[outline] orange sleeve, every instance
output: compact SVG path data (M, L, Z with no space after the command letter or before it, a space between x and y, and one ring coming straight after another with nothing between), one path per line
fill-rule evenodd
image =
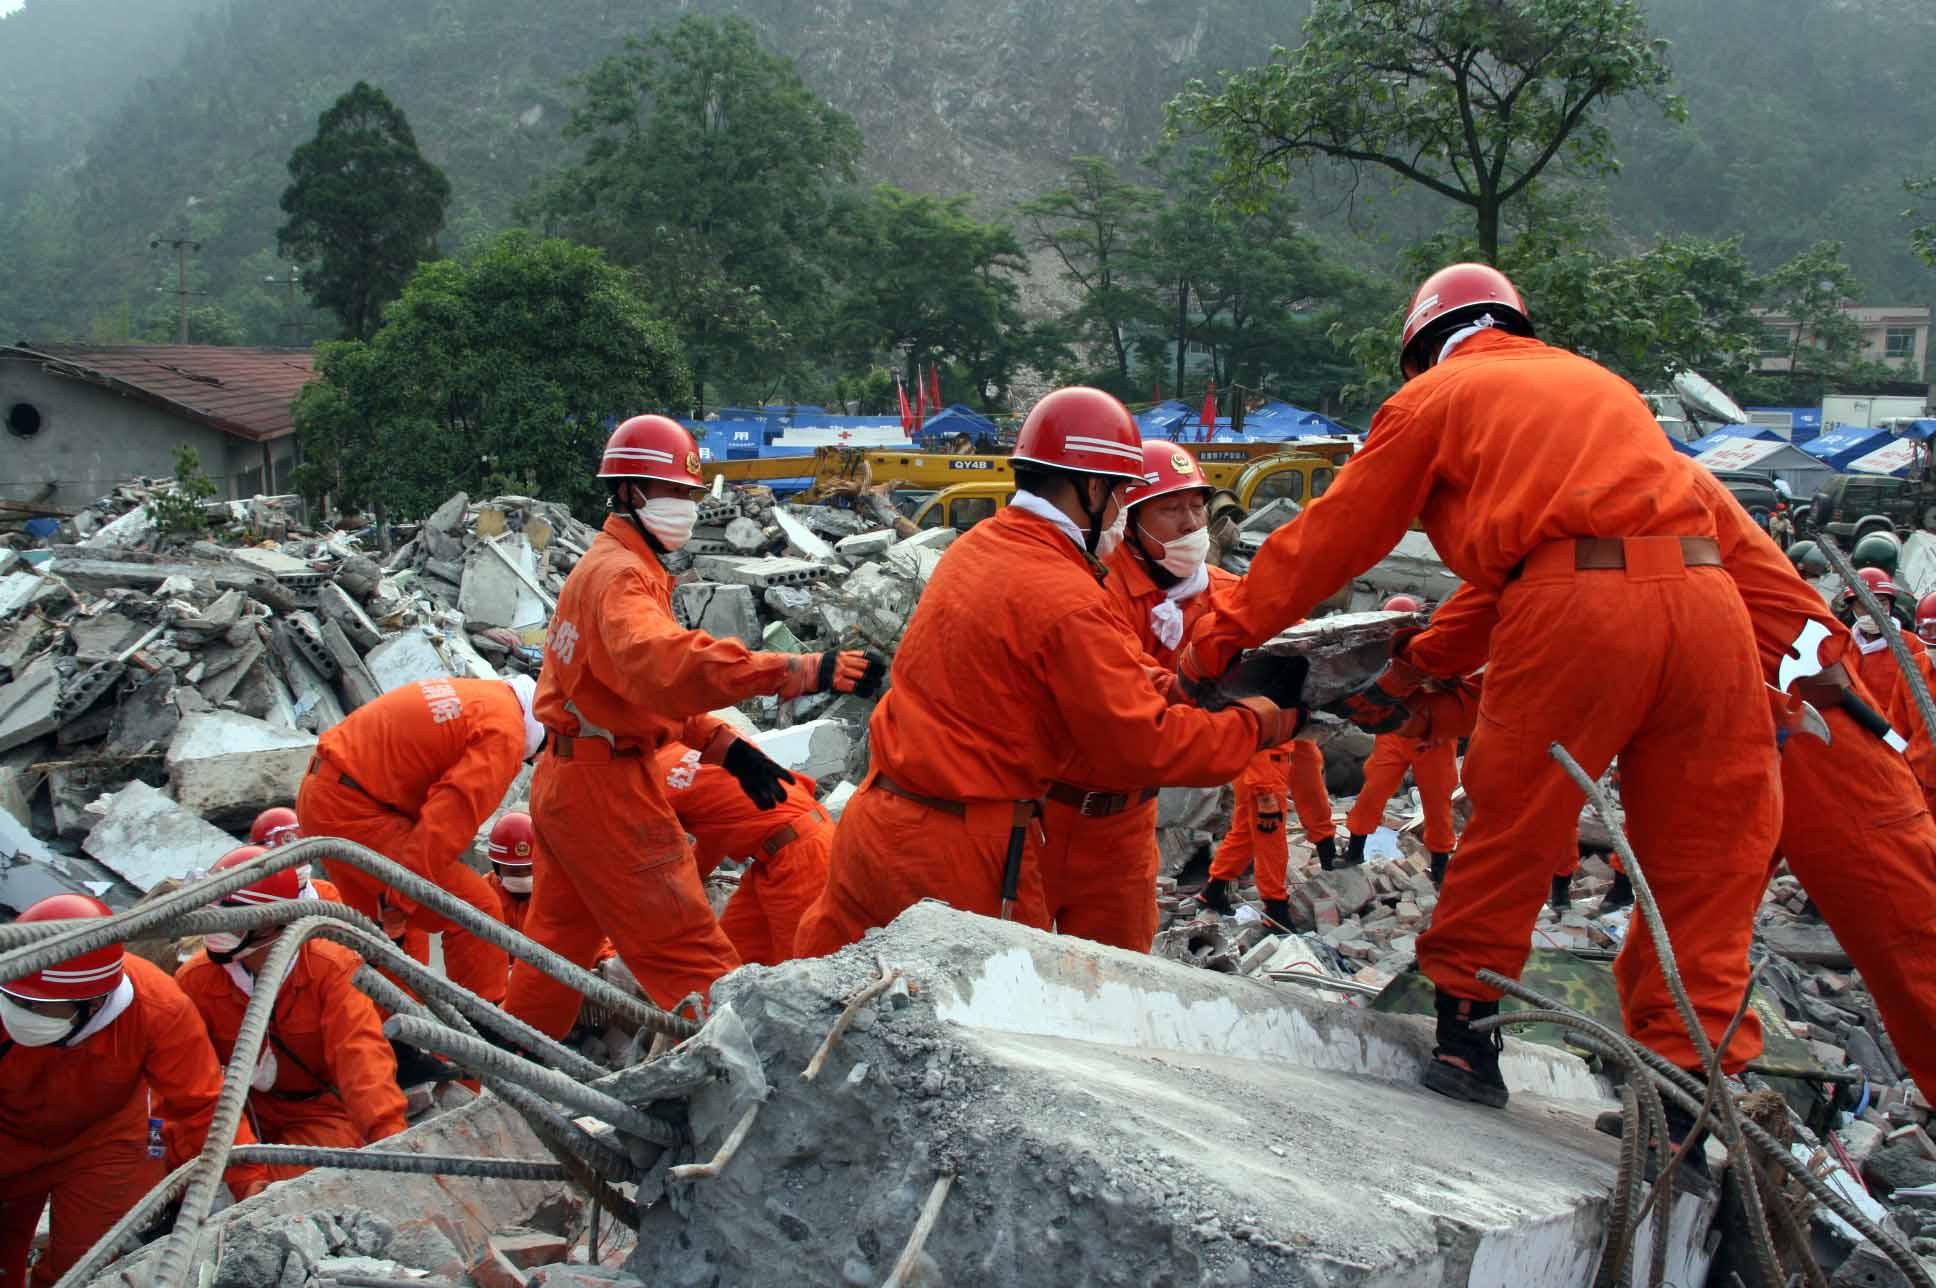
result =
M460 759L428 790L416 822L394 859L440 885L447 865L458 862L474 840L479 826L501 803L523 760L524 736L521 721L515 725L496 719L480 719L473 727Z
M1364 446L1339 472L1331 487L1302 513L1267 538L1237 585L1215 592L1210 608L1191 634L1190 645L1202 674L1220 675L1243 648L1254 646L1302 619L1332 592L1388 555L1426 503L1438 479L1441 426L1420 422L1411 410L1386 406L1376 415Z
M335 1088L366 1145L395 1134L406 1128L405 1099L396 1081L396 1057L382 1030L382 1022L374 1005L351 981L358 959L346 952L342 956L315 954L312 960L324 1024L324 1049Z
M786 677L790 654L753 652L738 640L717 640L703 632L682 628L635 570L617 577L599 607L596 626L616 674L599 677L615 692L653 713L672 718L697 717L752 696L777 693Z
M153 981L143 979L140 1003L149 1011L145 1018L149 1045L142 1070L159 1112L179 1134L181 1147L198 1152L204 1145L224 1074L198 1010L170 979L158 974ZM238 1197L269 1179L266 1169L260 1164L238 1164L226 1170L225 1179ZM238 1124L234 1143L251 1144L257 1140L245 1116Z
M678 741L689 747L706 750L721 730L730 730L737 734L727 722L708 713L689 717L686 721Z
M1045 634L1039 673L1053 677L1058 711L1073 741L1075 759L1106 782L1142 785L1223 786L1238 775L1258 751L1259 729L1256 716L1241 707L1213 713L1188 705L1173 705L1151 684L1141 651L1126 635L1113 607L1100 602L1068 614Z
M1489 640L1498 618L1498 594L1480 590L1471 583L1463 583L1438 607L1424 631L1410 639L1403 648L1403 659L1427 674L1438 678L1462 676L1484 665L1489 655Z

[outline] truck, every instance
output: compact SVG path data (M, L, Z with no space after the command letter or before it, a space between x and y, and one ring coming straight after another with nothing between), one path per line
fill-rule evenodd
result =
M1825 429L1838 425L1858 427L1881 426L1886 420L1919 418L1927 415L1927 404L1924 396L1870 395L1825 395L1822 404L1822 424Z

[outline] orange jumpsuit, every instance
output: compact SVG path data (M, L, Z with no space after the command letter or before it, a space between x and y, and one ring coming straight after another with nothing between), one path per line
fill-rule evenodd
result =
M1386 733L1376 738L1373 751L1364 766L1364 784L1345 820L1352 836L1367 835L1381 825L1385 806L1399 787L1408 768L1413 775L1425 816L1425 846L1433 854L1449 854L1455 843L1452 813L1452 793L1458 785L1457 738L1417 739Z
M523 933L580 965L591 965L608 937L647 994L660 1006L673 1006L739 965L740 959L712 912L681 826L654 766L656 750L672 740L724 754L727 726L707 712L757 695L777 693L786 679L790 655L751 651L734 639L719 640L677 624L670 607L671 577L626 517L614 515L568 578L552 620L537 696L537 715L555 736L539 760L532 788L531 816L543 861L537 864ZM566 1033L581 1005L577 992L521 962L513 967L506 1007L511 1013L554 1037Z
M743 962L775 965L792 957L799 920L825 887L833 831L831 815L815 800L813 779L799 774L785 787L786 799L771 810L762 810L749 799L736 779L721 767L702 763L701 752L672 742L658 752L656 768L682 826L695 842L697 869L703 878L726 859L752 858L718 922Z
M494 892L464 861L482 821L497 809L523 762L525 739L522 709L509 685L493 679L433 679L402 685L360 708L324 733L298 794L297 810L308 836L338 836L373 849L493 917L502 916ZM442 932L445 970L451 980L488 1001L502 1002L509 960L504 952L346 863L325 859L325 867L348 905L379 920L383 902L406 913L406 925L421 932Z
M1784 807L1778 852L1818 906L1867 984L1906 1068L1921 1086L1936 1085L1936 985L1921 965L1936 956L1936 823L1923 805L1905 759L1863 729L1835 703L1817 704L1832 733L1830 745L1807 736L1790 736L1779 758ZM1790 646L1806 621L1821 622L1831 633L1819 650L1824 666L1846 661L1854 646L1850 632L1834 619L1813 587L1799 577L1783 553L1704 471L1698 485L1715 507L1723 559L1749 610L1766 683L1774 684ZM1436 613L1432 627L1415 641L1408 655L1426 670L1455 673L1483 662L1491 617L1485 597L1461 589ZM1670 926L1684 977L1690 968L1681 935ZM1854 687L1873 706L1857 675Z
M265 1050L275 1056L276 1076L271 1090L251 1089L247 1104L258 1138L267 1143L355 1149L405 1129L405 1101L396 1079L396 1061L375 1006L351 981L363 960L347 947L314 938L303 945L277 996ZM201 1015L220 1060L227 1064L250 997L230 972L201 951L178 969L175 979ZM287 1179L308 1169L275 1164L268 1169L272 1179Z
M1214 714L1170 703L1157 689L1093 563L1059 527L1012 506L963 535L945 552L912 616L893 666L892 683L869 722L872 770L837 824L827 888L802 921L795 951L802 956L829 953L929 896L983 915L998 916L1011 831L1052 783L1088 774L1133 788L1159 784L1215 786L1232 779L1258 750L1261 726L1256 714L1241 707ZM1040 869L1044 828L1027 825L1017 918L1044 928L1050 923Z
M1886 641L1879 637L1868 639L1851 634L1852 649L1847 660L1859 676L1866 690L1875 697L1877 710L1886 712L1895 704L1899 691L1913 710L1914 700L1908 695L1900 667ZM1927 652L1927 645L1916 635L1905 630L1901 636L1913 658L1921 659ZM1916 727L1912 724L1896 726L1907 737L1907 730Z
M184 1162L202 1147L222 1082L222 1069L196 1010L174 981L153 964L129 954L123 964L134 995L127 1008L100 1031L75 1045L29 1048L0 1040L0 1288L23 1288L28 1282L26 1265L39 1217L52 1198L51 1241L32 1272L34 1285L51 1285L162 1178L169 1162ZM258 1165L236 1165L225 1175L232 1192L246 1194L269 1179ZM236 1131L238 1144L256 1141L245 1119ZM169 1159L154 1138L165 1118Z
M517 894L505 889L498 874L493 871L484 875L484 880L498 898L501 919L511 929L523 934L530 894Z
M1216 674L1241 647L1261 642L1388 553L1415 515L1451 571L1497 601L1499 622L1463 777L1475 810L1429 929L1417 942L1421 969L1445 994L1484 1001L1500 995L1475 977L1482 968L1517 977L1550 886L1552 861L1573 839L1582 796L1547 751L1558 740L1596 777L1619 755L1629 831L1650 872L1698 1014L1713 1040L1729 1022L1747 981L1747 945L1781 818L1773 730L1747 612L1723 568L1687 563L1681 538L1714 538L1714 503L1695 481L1701 469L1674 452L1629 384L1584 358L1496 329L1476 333L1436 366L1409 382L1380 409L1364 444L1324 495L1267 540L1241 584L1221 593L1191 639L1193 669ZM1615 967L1630 1033L1683 1067L1698 1062L1644 936L1633 937ZM1577 537L1622 538L1623 568L1578 570ZM1750 1016L1724 1058L1733 1071L1760 1052L1760 1027ZM1472 668L1426 669L1454 676Z
M1936 813L1936 744L1915 700L1911 685L1899 681L1884 713L1895 730L1908 740L1908 761L1932 813ZM1913 651L1916 663L1932 693L1936 695L1936 663L1926 648Z

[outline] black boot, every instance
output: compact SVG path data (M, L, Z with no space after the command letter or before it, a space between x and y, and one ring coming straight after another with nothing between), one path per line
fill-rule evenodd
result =
M1355 866L1362 865L1365 861L1365 851L1368 836L1354 834L1349 838L1346 854L1342 861L1342 866Z
M1264 916L1283 931L1289 932L1293 930L1288 899L1264 899L1263 904Z
M1612 884L1601 900L1597 912L1603 916L1622 908L1630 906L1634 901L1633 887L1625 871L1616 871Z
M1335 870L1337 860L1337 852L1334 838L1328 837L1316 842L1315 851L1322 870L1327 871Z
M1440 853L1436 852L1430 855L1430 879L1435 889L1441 888L1451 856L1449 852Z
M1232 892L1235 884L1229 880L1213 879L1205 884L1198 896L1202 904L1224 915L1231 915L1234 911Z
M1705 1127L1683 1156L1676 1180L1685 1189L1703 1193L1711 1192L1713 1177L1707 1163L1704 1143L1707 1132ZM1681 1107L1677 1102L1663 1097L1663 1108L1669 1135L1667 1153L1673 1152L1688 1135L1694 1120L1694 1112ZM1595 1126L1598 1131L1617 1139L1624 1137L1625 1119L1621 1111L1608 1111L1596 1117ZM1661 1158L1666 1155L1649 1152L1644 1171L1645 1180L1651 1181L1658 1175ZM1689 1070L1699 1078L1699 1071Z
M1499 1071L1499 1055L1503 1048L1503 1037L1497 1030L1481 1034L1472 1030L1471 1023L1498 1014L1499 1002L1481 1002L1453 997L1439 990L1434 998L1437 1015L1436 1045L1432 1062L1427 1066L1422 1081L1427 1088L1449 1097L1503 1109L1510 1097Z
M1555 876L1551 879L1551 888L1549 898L1549 905L1557 915L1570 909L1572 903L1570 891L1571 875Z

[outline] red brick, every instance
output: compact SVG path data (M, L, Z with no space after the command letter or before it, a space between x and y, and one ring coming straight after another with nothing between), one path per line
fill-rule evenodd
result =
M566 1261L570 1255L571 1243L563 1237L541 1231L528 1229L511 1229L493 1233L489 1240L490 1246L514 1266L526 1270L539 1266Z
M492 1251L469 1270L470 1276L478 1288L528 1288L530 1278L497 1251Z

